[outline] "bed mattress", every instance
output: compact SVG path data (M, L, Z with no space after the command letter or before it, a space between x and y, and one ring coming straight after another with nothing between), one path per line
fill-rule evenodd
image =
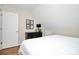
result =
M44 55L48 54L46 55L53 54L51 55L64 54L68 54L72 55L73 54L77 54L75 55L79 54L79 38L67 37L68 36L54 35L50 35L52 36L48 36L37 38L26 40L23 41L20 47L20 48L19 52L24 55Z

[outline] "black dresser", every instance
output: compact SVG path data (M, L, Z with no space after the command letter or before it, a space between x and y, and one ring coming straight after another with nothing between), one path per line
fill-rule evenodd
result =
M25 32L25 39L29 39L34 38L42 37L42 32Z

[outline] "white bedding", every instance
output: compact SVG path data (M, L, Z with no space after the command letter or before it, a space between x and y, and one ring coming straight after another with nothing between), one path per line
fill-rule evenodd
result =
M75 55L79 54L79 38L74 38L65 36L57 35L50 35L52 36L48 36L37 38L26 40L23 41L20 48L19 52L20 52L24 55L44 55L48 54L46 55L53 54L51 55L64 54L68 54L72 55L73 54L77 54Z

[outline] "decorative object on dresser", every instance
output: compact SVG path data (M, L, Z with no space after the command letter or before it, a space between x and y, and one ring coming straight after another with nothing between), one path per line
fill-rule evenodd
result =
M36 28L36 32L42 32L41 28L41 24L36 24L37 30Z
M25 39L29 39L33 38L42 37L42 32L25 32Z
M32 29L34 29L34 20L26 19L26 28L27 30Z

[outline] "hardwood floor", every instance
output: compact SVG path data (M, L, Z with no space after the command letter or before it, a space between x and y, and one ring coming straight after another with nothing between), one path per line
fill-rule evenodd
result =
M17 47L8 48L0 50L0 55L18 55L18 51L20 46L15 46Z

